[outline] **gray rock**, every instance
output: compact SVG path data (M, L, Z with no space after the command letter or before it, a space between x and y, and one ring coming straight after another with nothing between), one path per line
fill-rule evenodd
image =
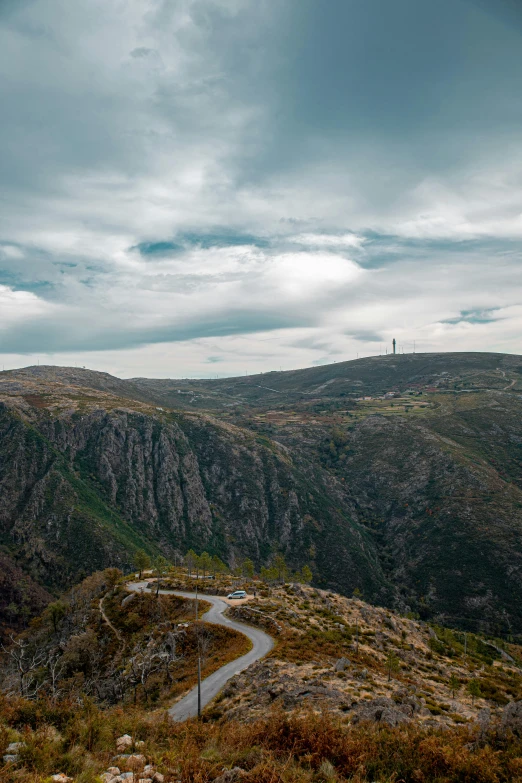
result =
M17 753L24 747L25 743L21 742L11 742L6 749L6 754L15 754Z
M344 657L339 658L334 665L334 671L339 672L343 672L350 664L350 660Z
M355 707L355 713L351 724L356 724L365 721L369 721L375 723L384 723L393 727L410 721L410 719L405 713L394 701L388 698L383 697L360 703Z
M7 754L3 756L3 760L5 764L12 763L10 764L15 764L19 762L20 758L21 757L17 754Z
M214 783L235 783L247 774L244 770L238 767L234 767L234 768L230 770L226 770L223 774L214 779Z
M522 701L510 702L504 709L501 721L501 728L503 732L509 731L518 736L522 736Z
M485 707L480 710L477 716L477 721L479 728L481 738L485 736L489 730L491 725L491 711L489 707Z

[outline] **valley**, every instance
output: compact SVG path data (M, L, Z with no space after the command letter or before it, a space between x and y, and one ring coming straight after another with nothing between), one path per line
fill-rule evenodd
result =
M2 429L0 534L4 557L36 584L55 595L91 571L109 566L128 567L136 547L171 560L192 548L217 555L232 567L249 556L259 570L280 551L294 569L310 564L315 586L350 596L355 589L372 602L461 629L516 639L522 632L522 357L497 354L411 354L377 357L302 370L211 381L123 380L89 370L41 366L0 373L0 424ZM13 618L4 608L4 626Z

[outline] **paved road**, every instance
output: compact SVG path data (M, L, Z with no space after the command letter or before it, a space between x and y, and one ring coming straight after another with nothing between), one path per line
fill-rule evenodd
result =
M237 659L225 665L203 680L201 686L201 703L203 708L219 693L228 680L245 669L251 664L265 656L272 649L274 642L270 636L261 630L230 619L222 615L228 606L224 601L217 597L199 593L199 598L213 604L208 612L201 617L203 621L231 628L240 632L249 638L252 642L252 648L249 652ZM182 721L197 715L197 685L185 696L167 711L174 721ZM192 592L184 592L168 590L159 590L160 594L172 594L187 598L195 599L196 594ZM137 592L147 589L147 581L128 583L127 588Z

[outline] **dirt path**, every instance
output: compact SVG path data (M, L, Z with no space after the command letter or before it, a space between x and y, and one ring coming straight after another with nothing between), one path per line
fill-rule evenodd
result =
M107 616L104 611L103 606L104 596L99 601L99 609L103 620L111 629L119 641L123 644L124 642L123 638L120 632L116 629Z

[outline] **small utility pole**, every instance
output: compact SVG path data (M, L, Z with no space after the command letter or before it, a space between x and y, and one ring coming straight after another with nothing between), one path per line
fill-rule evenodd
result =
M198 619L198 584L196 581L196 631L197 635L198 657L198 681L197 688L198 686L197 699L197 715L199 720L201 716L201 662L200 645L200 641Z
M198 720L201 716L201 657L198 653L198 699L197 708Z

